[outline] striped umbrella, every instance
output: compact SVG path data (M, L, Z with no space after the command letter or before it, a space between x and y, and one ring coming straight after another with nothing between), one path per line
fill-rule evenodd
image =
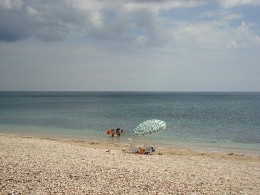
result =
M138 136L142 135L151 134L158 132L165 129L166 127L166 123L163 121L156 119L151 119L153 120L148 120L143 122L140 124L133 130L136 135Z

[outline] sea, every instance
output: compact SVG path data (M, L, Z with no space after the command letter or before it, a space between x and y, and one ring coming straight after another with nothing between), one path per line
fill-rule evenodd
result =
M17 134L23 136L32 136L48 138L68 139L117 143L126 143L131 139L138 143L152 144L156 146L160 146L198 150L228 152L255 155L260 155L260 92L12 92L2 91L0 94L0 133L9 134ZM133 129L143 122L151 119L158 119L166 122L166 129L154 134L142 136L137 136L133 133ZM119 137L112 137L105 132L109 129L115 129L120 127L125 132Z

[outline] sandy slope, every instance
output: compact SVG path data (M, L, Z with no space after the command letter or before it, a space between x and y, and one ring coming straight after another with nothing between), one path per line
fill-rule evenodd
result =
M123 146L126 150L126 146L106 144L104 143L86 142L67 140L57 140L15 136L0 134L0 194L6 194L10 193L17 194L115 194L222 194L260 194L260 157L251 157L204 152L198 152L186 150L160 148L161 155L157 154L149 155L132 154L121 150Z

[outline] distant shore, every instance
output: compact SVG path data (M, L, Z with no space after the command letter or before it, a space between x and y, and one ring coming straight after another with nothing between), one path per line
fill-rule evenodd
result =
M16 135L0 134L0 182L0 194L6 194L10 193L17 194L50 194L122 194L229 194L260 194L260 156L250 156L238 155L234 153L204 152L183 149L167 148L157 148L156 154L148 155L134 154L130 152L128 144L114 144L89 141L28 137L23 137Z

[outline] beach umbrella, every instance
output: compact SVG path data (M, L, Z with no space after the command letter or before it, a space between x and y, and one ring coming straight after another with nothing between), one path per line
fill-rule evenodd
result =
M165 129L166 127L166 123L163 121L156 119L153 119L145 121L140 124L133 130L136 135L139 136L143 135L156 133L160 131Z

